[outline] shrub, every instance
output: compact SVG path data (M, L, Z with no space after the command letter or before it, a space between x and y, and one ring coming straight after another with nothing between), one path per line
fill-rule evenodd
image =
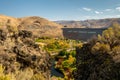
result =
M76 68L77 68L75 72L74 73L74 78L77 80L120 80L120 50L119 52L120 48L120 29L119 25L115 25L117 24L113 25L113 27L109 28L102 33L102 36L98 35L98 39L95 40L97 41L91 41L94 43L90 43L90 42L84 44L83 47L79 48L76 49Z
M110 48L109 44L100 44L99 42L95 44L92 48L92 53L98 53L96 52L102 53L106 53L107 51L107 54L110 50Z
M40 73L38 74L33 75L31 79L29 80L45 80L44 76Z
M0 80L12 80L10 79L11 77L11 76L7 74L4 73L4 68L1 64L0 67Z
M22 71L19 71L17 75L16 76L16 80L30 80L33 75L33 70L32 70L29 68L26 69Z

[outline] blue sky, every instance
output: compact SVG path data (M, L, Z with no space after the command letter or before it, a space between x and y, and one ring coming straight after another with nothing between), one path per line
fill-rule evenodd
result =
M17 17L32 16L38 16L46 18L53 21L56 20L80 20L93 19L110 18L120 17L120 0L1 0L0 3L0 14L3 14L9 16Z

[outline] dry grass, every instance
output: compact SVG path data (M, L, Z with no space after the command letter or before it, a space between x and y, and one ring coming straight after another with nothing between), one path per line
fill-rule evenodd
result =
M34 16L32 17L17 18L15 18L2 15L0 15L0 29L8 30L9 28L9 31L13 31L13 32L18 30L22 30L24 29L30 31L34 32L33 33L33 35L40 37L44 36L47 37L60 37L62 36L62 32L61 28L64 27L60 25L46 19L39 17Z

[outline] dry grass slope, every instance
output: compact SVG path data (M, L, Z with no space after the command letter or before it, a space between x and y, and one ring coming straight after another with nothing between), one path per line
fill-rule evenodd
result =
M30 17L18 18L9 17L4 15L0 15L0 29L5 29L9 28L6 26L10 26L11 29L23 30L32 31L34 36L41 37L62 37L62 32L61 28L64 27L51 21L49 21L46 19L40 17L34 16Z
M31 17L27 17L21 18L19 19L21 23L19 24L22 26L26 29L31 31L35 34L33 35L38 35L39 33L39 36L56 37L61 37L62 35L62 29L61 31L62 26L53 22L46 20L46 19L35 16Z

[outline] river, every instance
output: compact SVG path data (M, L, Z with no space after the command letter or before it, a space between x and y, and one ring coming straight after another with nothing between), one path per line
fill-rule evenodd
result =
M55 66L55 60L53 58L51 61L52 66L51 64L51 77L54 76L64 78L64 74L58 71L58 70L54 68Z

